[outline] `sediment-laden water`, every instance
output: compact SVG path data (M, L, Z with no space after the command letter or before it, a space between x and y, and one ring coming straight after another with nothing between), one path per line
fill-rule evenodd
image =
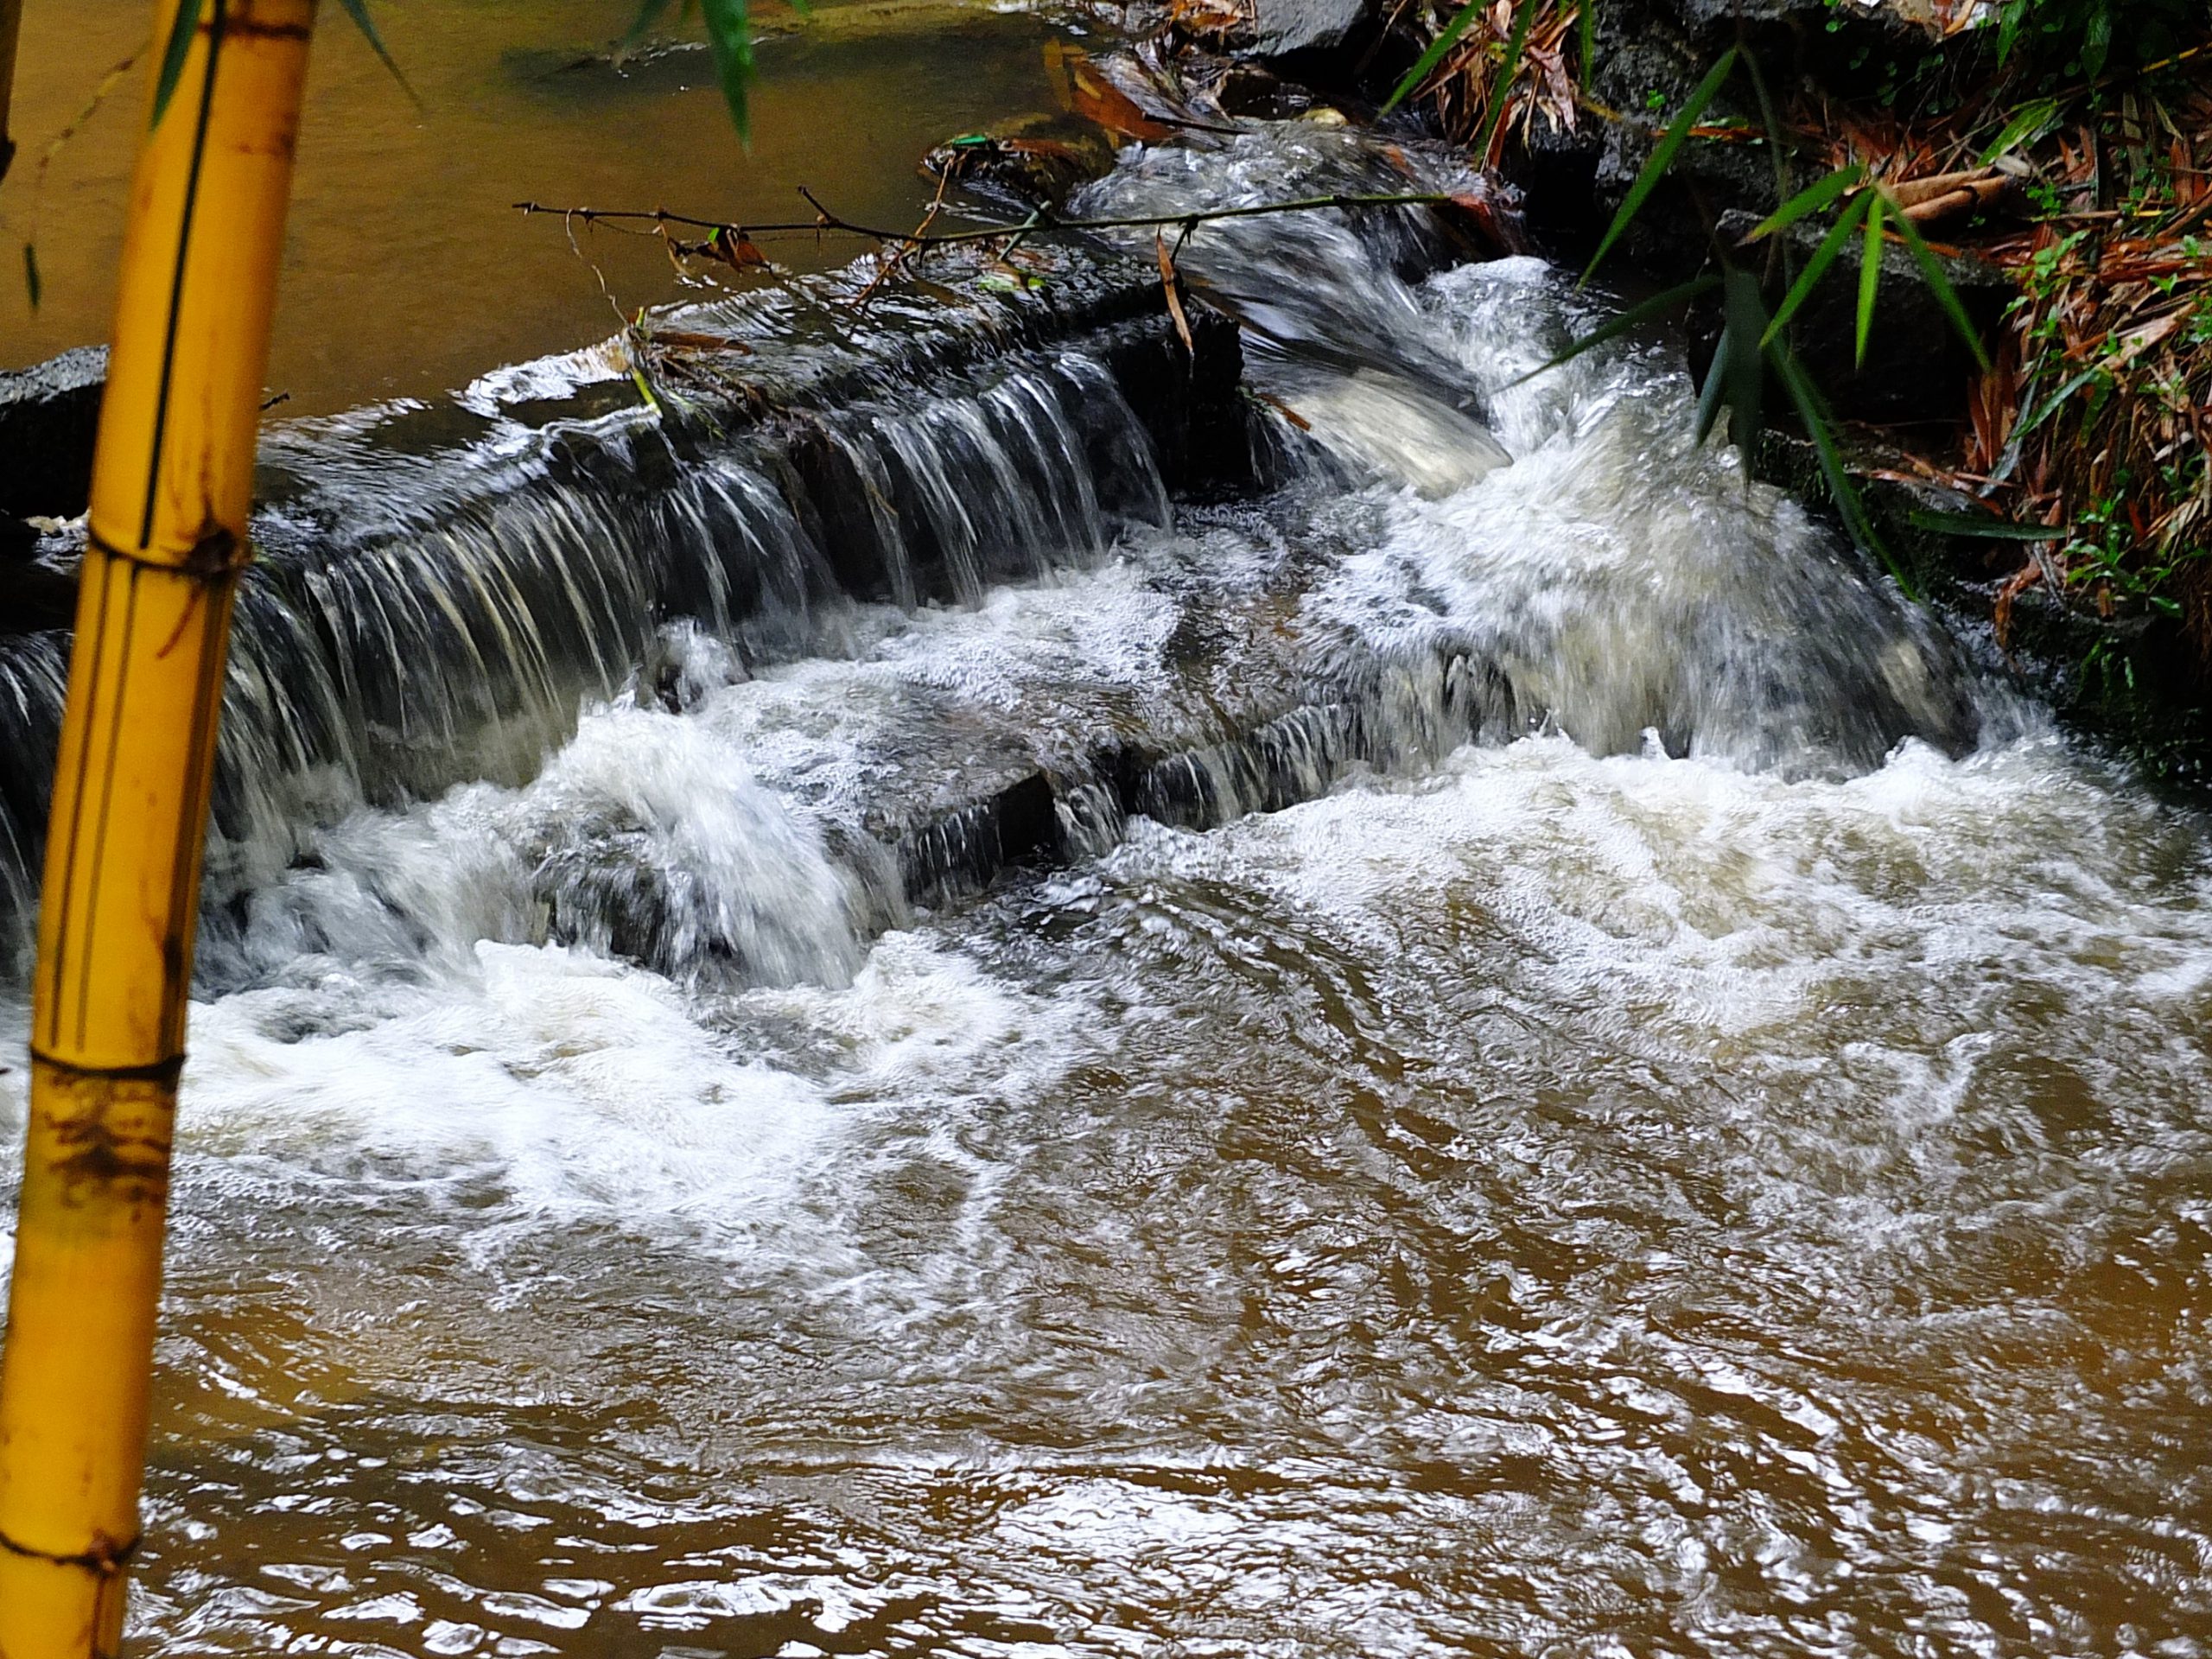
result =
M375 601L271 588L337 664L336 624L434 635L391 607L480 582L505 596L471 611L554 645L529 688L455 646L395 664L393 695L443 720L419 741L339 689L326 741L265 761L219 850L193 1031L138 1626L145 1651L451 1654L2196 1654L2212 1645L2211 874L2205 823L2058 733L1719 444L1696 449L1680 364L1650 344L1527 378L1588 315L1567 277L1523 258L1419 274L1413 224L1310 216L1198 232L1185 271L1243 321L1270 488L1173 505L1096 352L1079 341L837 417L847 454L904 483L882 493L924 588L899 590L879 535L876 598L663 603L682 562L549 610L607 538L472 521ZM1190 205L1368 178L1379 159L1349 135L1300 124L1125 160L1094 206ZM735 452L715 464L740 504L693 537L741 573L833 557L770 474ZM260 733L248 683L233 689L236 742Z

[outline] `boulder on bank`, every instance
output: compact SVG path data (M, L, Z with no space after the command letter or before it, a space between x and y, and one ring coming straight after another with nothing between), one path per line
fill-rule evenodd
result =
M1343 46L1369 22L1369 0L1255 0L1250 43L1245 49L1251 55L1262 58L1285 57L1301 52Z

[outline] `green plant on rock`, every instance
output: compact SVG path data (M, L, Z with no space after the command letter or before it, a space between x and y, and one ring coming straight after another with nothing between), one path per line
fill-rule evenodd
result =
M2175 55L2190 23L2202 24L2204 10L2202 0L2002 0L1995 10L1996 51L2000 64L2019 56L2050 73L2094 79L2110 69L2133 69Z
M1721 291L1722 327L1711 365L1699 390L1696 436L1701 443L1727 411L1731 438L1749 461L1764 426L1764 394L1770 378L1783 390L1815 453L1832 499L1854 542L1879 559L1909 595L1915 585L1874 528L1843 457L1833 411L1793 347L1790 331L1797 315L1847 247L1858 243L1860 263L1855 311L1855 353L1863 362L1873 330L1885 249L1891 234L1908 249L1923 277L1978 361L1986 369L1989 358L1940 260L1883 182L1856 164L1832 171L1790 194L1779 153L1776 157L1781 204L1746 238L1745 248L1764 243L1770 254L1764 272L1754 272L1715 235L1706 271L1632 308L1568 346L1547 369L1664 315L1717 288ZM1581 276L1586 285L1657 189L1716 97L1741 65L1763 106L1772 109L1754 60L1732 47L1716 61L1657 139ZM1783 233L1834 213L1834 219L1809 257L1794 271Z

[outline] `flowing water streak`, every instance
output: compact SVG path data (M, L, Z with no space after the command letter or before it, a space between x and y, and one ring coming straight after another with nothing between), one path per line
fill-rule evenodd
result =
M880 462L908 560L967 604L847 612L837 652L763 661L741 594L643 639L644 668L534 772L312 824L226 925L232 990L196 1009L141 1624L156 1652L365 1644L407 1653L1640 1654L2205 1652L2212 1618L2212 837L1984 677L1800 510L1688 440L1685 378L1664 351L1627 347L1520 383L1580 321L1567 281L1519 260L1414 278L1408 228L1306 215L1185 254L1258 327L1261 382L1307 420L1268 429L1292 479L1259 501L1184 506L1164 529L1123 508L1073 566L1029 575L1072 519L968 458L1008 397L931 419L883 406L839 438ZM1293 126L1188 156L1132 154L1103 199L1188 204L1372 177L1388 163L1344 135ZM1017 836L1045 868L919 906L899 848ZM1100 453L1082 398L1000 454ZM847 565L897 589L888 553Z
M694 460L637 454L657 441L625 415L556 433L550 444L515 428L447 462L457 477L424 481L416 465L359 448L357 418L307 427L278 451L283 465L340 499L277 504L259 525L262 556L240 598L209 858L210 962L225 964L226 920L302 855L314 830L364 806L428 796L473 778L520 785L574 733L580 704L612 695L654 658L664 626L694 620L752 666L844 645L873 627L855 602L978 598L985 582L1097 557L1121 524L1164 514L1164 495L1142 432L1103 367L1074 355L1000 369L973 388L944 388L899 407L866 400L812 419L861 486L849 496L814 493L769 436ZM22 952L50 753L63 690L53 639L0 639L0 728L13 758L0 827L0 926ZM417 511L378 499L358 531L345 490L408 487L428 504Z

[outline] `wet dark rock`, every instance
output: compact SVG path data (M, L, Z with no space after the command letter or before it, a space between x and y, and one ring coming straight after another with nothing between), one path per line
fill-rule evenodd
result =
M87 505L95 436L108 357L105 347L83 347L24 370L0 372L0 513L13 518L39 515L66 518L82 513Z
M1315 101L1310 91L1294 80L1287 79L1265 64L1250 60L1235 60L1225 66L1213 89L1214 101L1224 113L1239 118L1271 119L1293 119L1313 109Z
M1317 49L1341 47L1369 22L1368 0L1255 0L1250 52L1262 58L1276 58Z
M885 556L884 506L868 480L862 476L850 448L837 442L825 425L802 423L784 454L798 486L789 493L802 522L825 556L839 588L850 596L869 601L911 600L912 595L899 593L897 573Z
M39 542L35 531L20 519L0 519L0 635L31 632L67 627L73 620L76 597L75 579L35 558Z
M1066 862L1052 781L1041 772L1031 772L975 803L953 810L899 838L895 849L905 893L912 901L935 906L981 890L1002 871L1016 864L1057 865Z
M1801 53L1826 45L1840 46L1847 54L1863 47L1920 48L1939 34L1928 7L1913 0L1888 0L1872 6L1861 0L1646 0L1651 10L1665 16L1702 45L1725 45L1741 37L1766 52L1793 46Z
M1173 330L1134 336L1116 346L1109 363L1132 410L1154 438L1162 477L1171 492L1185 494L1242 491L1255 484L1251 408L1244 395L1242 334L1236 322L1187 292L1183 304L1192 337L1189 349Z
M923 172L988 194L1002 195L1025 205L1058 202L1079 185L1104 175L1113 167L1114 149L1105 133L1093 124L1059 115L1032 114L995 124L980 133L961 136L931 151L922 162Z

